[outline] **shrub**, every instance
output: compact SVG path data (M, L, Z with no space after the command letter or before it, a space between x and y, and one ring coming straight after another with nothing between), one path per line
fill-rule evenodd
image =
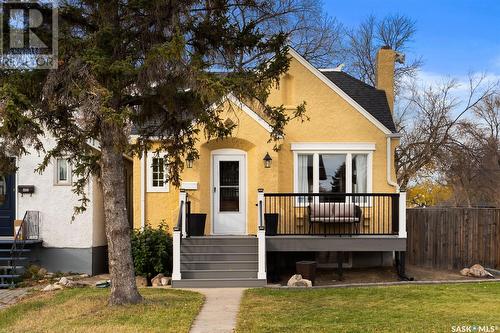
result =
M26 279L35 280L35 281L43 279L45 275L46 271L47 270L42 270L40 266L34 265L29 265L25 270L23 274L23 278Z
M144 276L150 279L160 273L162 273L170 275L172 268L172 238L168 231L168 227L163 220L157 228L153 228L147 223L143 230L133 230L131 237L132 247L132 253L136 275Z

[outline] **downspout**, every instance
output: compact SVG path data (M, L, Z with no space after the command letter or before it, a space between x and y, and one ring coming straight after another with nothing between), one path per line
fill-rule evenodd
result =
M392 172L391 167L393 163L392 150L391 144L392 142L392 138L400 138L402 134L396 133L392 133L394 134L388 134L386 137L386 159L387 157L386 166L386 173L387 183L391 186L396 188L397 192L399 192L400 188L398 183L392 179L391 170Z
M19 201L19 192L17 188L17 187L19 183L19 177L20 163L20 159L16 157L15 160L16 167L15 178L14 192L15 196L15 220L19 220L19 215L20 217L19 210L19 206L20 208Z
M145 157L146 152L144 152L141 157L140 162L141 167L140 168L141 172L140 173L140 209L141 213L140 217L141 221L141 230L144 230L145 224L145 171L145 165L146 155Z
M386 135L386 155L387 159L386 168L386 172L387 182L390 186L395 187L398 193L400 192L399 184L392 179L391 171L391 166L393 162L392 153L392 149L391 144L393 138L400 138L402 134L396 133ZM413 277L409 277L406 273L404 268L405 266L405 254L400 252L398 253L394 252L394 258L396 263L397 273L399 278L403 281L413 281L414 279Z

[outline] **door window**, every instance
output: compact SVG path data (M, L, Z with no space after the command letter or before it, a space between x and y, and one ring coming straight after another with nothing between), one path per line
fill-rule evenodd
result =
M219 161L219 180L220 184L219 199L219 212L239 212L239 162L237 161Z

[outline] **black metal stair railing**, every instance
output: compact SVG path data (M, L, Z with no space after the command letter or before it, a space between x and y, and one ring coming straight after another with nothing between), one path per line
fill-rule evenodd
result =
M182 200L179 205L179 210L176 227L174 227L174 231L175 230L181 231L181 233L185 233L187 237L188 236L189 228L189 222L190 218L189 218L191 210L191 203L187 194L186 197L186 201ZM183 220L183 212L185 215L185 230L183 230L182 222Z
M20 226L15 235L12 246L10 252L10 264L11 270L10 274L11 278L10 284L13 285L15 284L15 280L18 275L17 269L26 245L27 241L32 240L39 240L40 216L40 211L26 211Z

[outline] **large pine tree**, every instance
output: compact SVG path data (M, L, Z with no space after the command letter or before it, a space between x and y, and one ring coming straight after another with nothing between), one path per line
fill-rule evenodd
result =
M272 107L265 104L270 88L287 69L289 61L286 55L287 32L265 29L294 9L292 0L239 0L68 0L59 2L59 67L53 70L3 70L0 75L0 158L5 170L7 157L24 155L30 147L40 151L45 157L41 170L56 156L69 156L77 177L73 189L83 197L78 209L85 209L86 199L84 189L90 176L98 176L104 195L104 213L112 284L110 305L136 303L142 300L135 283L125 199L123 154L136 155L151 147L151 137L159 138L162 150L168 151L168 165L170 181L177 185L186 155L196 156L195 141L200 130L207 136L225 137L232 131L222 122L219 109L209 107L229 92L244 100L252 100L257 103L274 128L271 139L279 139L287 122L305 112L303 105L289 115L283 107ZM56 147L44 147L40 138L45 132L56 139ZM138 140L130 143L129 136L132 126L139 130ZM88 140L99 142L100 150L92 149Z

